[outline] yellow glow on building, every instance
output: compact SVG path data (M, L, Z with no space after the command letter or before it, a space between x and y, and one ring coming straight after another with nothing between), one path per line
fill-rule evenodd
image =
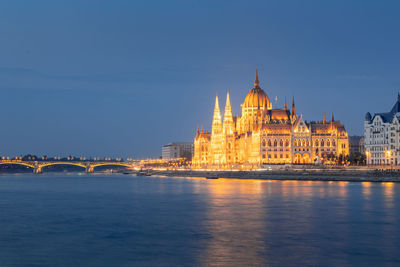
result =
M349 152L349 146L348 135L343 125L332 117L330 122L326 122L326 116L321 122L310 122L304 121L302 115L296 115L294 97L290 111L287 107L286 100L283 109L273 109L267 94L259 86L258 73L257 71L253 87L246 96L242 106L242 116L233 116L228 92L226 102L224 116L222 121L218 97L216 98L211 132L205 131L201 126L201 130L197 129L194 145L194 156L192 160L192 168L226 169L234 168L245 169L254 169L263 164L309 164L324 161L328 162L329 157L347 156Z

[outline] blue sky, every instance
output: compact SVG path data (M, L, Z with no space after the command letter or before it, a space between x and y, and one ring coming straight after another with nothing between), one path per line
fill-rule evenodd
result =
M399 1L125 1L22 1L0 1L0 110L1 114L0 155L17 155L29 153L59 155L156 157L160 155L162 145L174 141L192 141L197 124L210 128L215 95L219 93L222 109L225 104L225 94L229 90L234 113L240 115L240 105L252 85L255 69L259 68L261 86L272 100L278 96L278 107L283 106L284 96L296 98L296 110L307 120L318 120L334 111L335 118L342 121L350 134L362 134L364 113L384 112L391 108L400 89L400 34Z

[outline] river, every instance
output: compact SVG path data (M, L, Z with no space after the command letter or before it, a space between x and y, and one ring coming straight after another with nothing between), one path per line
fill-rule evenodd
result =
M17 175L0 175L0 266L230 266L359 266L400 265L400 184L363 182L359 183L343 182L271 181L228 179L209 180L201 178L140 177L118 174L113 175L95 174L44 174L38 175L29 174Z

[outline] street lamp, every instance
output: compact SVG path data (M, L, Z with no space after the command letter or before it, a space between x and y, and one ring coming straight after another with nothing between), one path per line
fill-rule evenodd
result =
M386 152L387 156L388 160L387 158L388 162L388 166L390 163L390 166L392 166L391 161L391 154L392 154L390 150L387 150Z

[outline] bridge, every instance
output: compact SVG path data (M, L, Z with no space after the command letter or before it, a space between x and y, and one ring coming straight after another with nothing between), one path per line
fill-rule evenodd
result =
M88 173L93 173L96 167L105 166L120 166L124 167L131 168L135 167L135 163L131 162L125 162L103 161L33 161L11 160L0 160L0 165L18 165L27 167L32 169L34 173L42 173L44 168L49 166L62 165L77 166L82 168Z

